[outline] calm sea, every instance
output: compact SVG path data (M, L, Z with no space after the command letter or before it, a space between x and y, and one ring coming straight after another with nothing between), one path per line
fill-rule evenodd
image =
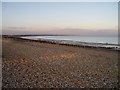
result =
M118 44L118 37L114 36L102 36L104 37L98 36L29 36L25 37L21 37L24 38L36 40L42 39L46 39L50 40L48 39L53 40L62 40L73 41L86 42L100 43L104 43L113 44Z

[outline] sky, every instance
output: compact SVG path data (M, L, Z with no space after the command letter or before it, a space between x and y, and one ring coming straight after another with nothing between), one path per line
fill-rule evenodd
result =
M2 2L2 30L3 34L58 34L77 35L117 35L118 31L118 3L116 2Z

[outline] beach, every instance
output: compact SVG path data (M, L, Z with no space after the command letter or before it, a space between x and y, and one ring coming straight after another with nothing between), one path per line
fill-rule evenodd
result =
M50 43L31 40L17 39L11 37L7 38L2 37L2 42L2 87L5 88L117 88L118 86L118 51L106 49L104 48L94 48L70 46L65 45L53 44Z

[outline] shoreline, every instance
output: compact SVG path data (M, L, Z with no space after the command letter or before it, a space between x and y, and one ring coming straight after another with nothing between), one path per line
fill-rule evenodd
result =
M13 35L11 36L2 36L8 38L20 39L34 41L42 42L54 44L64 45L71 46L83 47L86 48L86 47L89 48L96 48L107 49L111 50L120 51L120 45L115 44L101 43L87 42L72 41L62 40L58 40L44 39L40 38L42 39L34 39L24 38L27 36L23 35L24 36L18 35L14 35L16 36Z

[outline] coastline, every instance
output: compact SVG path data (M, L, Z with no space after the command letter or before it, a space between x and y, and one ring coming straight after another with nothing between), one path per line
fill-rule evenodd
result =
M26 37L30 35L14 35L8 36L10 35L6 36L2 36L5 37L17 39L21 40L20 39L33 41L42 42L54 44L62 45L73 46L82 47L87 48L85 47L90 48L98 48L103 49L101 48L106 49L108 49L118 51L120 51L120 45L118 44L113 44L105 43L101 43L87 42L74 41L66 40L56 40L48 39L38 38L40 39L36 38L35 39L31 38L28 38ZM35 35L31 35L29 36L33 36ZM43 36L45 36L44 34Z
M27 87L34 88L52 88L50 87L57 88L67 88L65 87L72 88L117 88L118 86L118 57L118 51L113 50L109 49L99 48L84 47L64 45L49 43L45 41L42 41L23 39L16 37L3 37L2 41L3 47L3 56L2 54L3 61L2 66L3 64L3 88L10 88L8 87L14 88L12 87L21 88L29 88Z

